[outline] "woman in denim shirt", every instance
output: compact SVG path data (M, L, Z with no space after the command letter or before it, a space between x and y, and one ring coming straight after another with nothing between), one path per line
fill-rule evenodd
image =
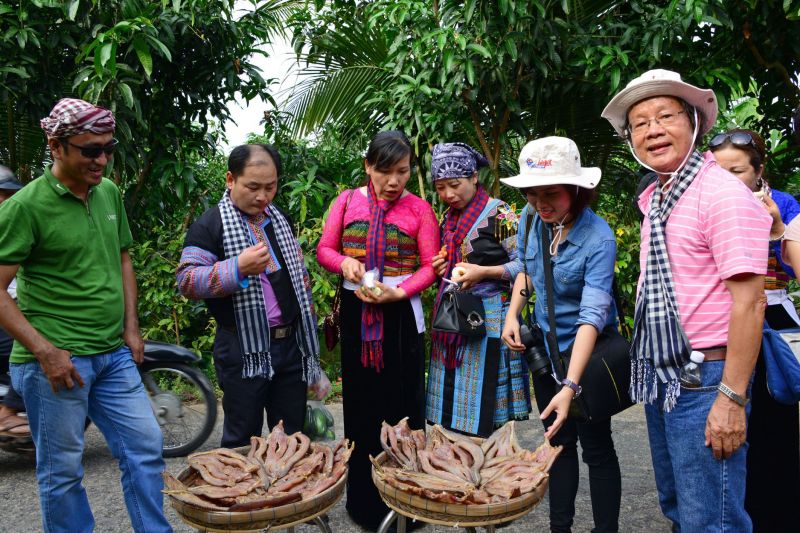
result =
M534 318L545 333L549 330L546 293L542 260L542 232L547 230L551 241L556 332L560 351L564 351L572 345L572 355L566 378L559 384L547 371L533 377L534 391L545 429L545 436L554 445L563 445L564 449L550 471L550 527L553 532L569 532L573 522L578 482L577 440L581 442L584 463L588 464L595 533L617 531L621 494L621 474L611 434L610 419L585 424L567 418L570 403L580 388L579 383L600 332L607 327L615 327L616 314L611 295L616 251L615 237L608 224L588 207L592 193L600 178L600 169L582 168L577 147L573 141L560 137L549 137L529 142L519 156L520 175L502 180L505 184L521 189L529 201L521 215L517 259L523 262L527 273L518 274L501 339L513 350L522 351L526 347L521 343L519 316L526 299L522 291L532 282L536 297ZM533 215L530 232L525 230L529 214Z

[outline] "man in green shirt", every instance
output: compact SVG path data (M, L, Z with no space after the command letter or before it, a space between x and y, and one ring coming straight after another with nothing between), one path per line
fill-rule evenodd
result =
M135 364L143 361L143 342L138 328L136 279L128 252L132 240L119 189L102 175L116 147L112 112L76 99L61 99L41 124L47 135L54 165L0 207L0 324L15 340L11 356L12 384L24 397L37 454L37 470L43 526L46 532L88 532L94 530L94 520L82 481L82 457L85 418L89 416L103 433L114 456L119 460L126 505L135 532L172 531L163 514L161 434ZM16 274L17 280L17 303L4 291Z

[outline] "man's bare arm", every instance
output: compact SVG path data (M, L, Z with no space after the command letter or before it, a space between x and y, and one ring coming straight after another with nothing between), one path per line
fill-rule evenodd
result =
M122 277L124 300L124 325L123 338L125 342L131 350L134 361L139 364L143 361L144 353L144 344L139 327L138 316L138 295L135 274L128 250L122 250L121 255Z
M722 378L722 382L741 396L746 396L748 386L760 349L766 300L764 292L764 275L744 274L725 280L725 285L732 295L733 305L729 321L727 354ZM746 440L746 418L745 407L741 406L720 392L708 414L705 436L706 446L710 446L716 458L729 458Z
M8 287L19 269L19 265L0 265L0 326L5 330L17 341L23 344L34 356L40 364L55 393L63 386L70 390L76 383L83 388L84 383L79 373L72 363L70 353L56 347L29 323L7 291Z

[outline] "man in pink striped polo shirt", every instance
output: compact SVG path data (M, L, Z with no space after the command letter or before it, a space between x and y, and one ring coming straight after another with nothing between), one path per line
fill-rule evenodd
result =
M712 127L717 117L717 102L713 91L684 83L678 73L654 69L631 81L606 107L602 114L629 144L636 161L656 174L658 179L643 191L638 204L645 216L642 226L641 269L634 324L631 396L644 404L661 510L673 523L673 531L752 531L752 523L744 508L747 406L749 385L759 350L766 299L763 290L771 219L749 190L736 178L717 165L712 154L697 152L696 145ZM692 351L704 352L701 386L692 388L681 385L680 372Z

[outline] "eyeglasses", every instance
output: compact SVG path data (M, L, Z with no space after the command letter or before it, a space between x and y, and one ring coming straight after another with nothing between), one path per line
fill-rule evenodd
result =
M79 149L82 156L91 159L95 159L100 157L101 153L105 153L108 158L112 156L118 143L118 139L113 139L112 141L104 145L99 145L83 146L71 143L67 140L67 144L71 146Z
M643 119L639 120L630 126L629 128L634 135L641 135L648 131L653 120L658 125L665 127L669 127L677 122L679 116L685 112L684 110L676 112L666 111L651 119Z
M716 135L709 141L708 145L711 149L719 147L729 140L734 146L749 146L758 150L754 140L750 133L743 132L735 132L731 133L721 133Z

